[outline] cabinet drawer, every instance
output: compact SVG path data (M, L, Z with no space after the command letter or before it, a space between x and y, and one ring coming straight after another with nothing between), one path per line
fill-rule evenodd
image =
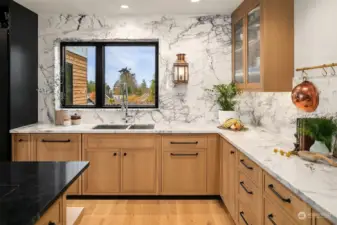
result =
M292 218L299 224L310 224L310 219L301 220L298 218L298 214L302 212L307 214L305 215L309 215L311 211L311 209L306 203L301 200L296 196L289 190L269 175L265 173L264 174L264 191L273 202L277 204Z
M137 147L138 148L154 148L155 146L155 136L151 135L144 135L140 134L134 135L119 135L109 134L105 135L101 134L91 134L89 135L85 135L83 136L84 148L94 150L96 147L96 149L109 148L119 149L124 148L135 148L136 145Z
M203 151L196 151L176 152L172 151L163 153L162 178L162 185L163 193L168 194L180 195L193 194L206 194L206 157L206 153Z
M256 225L257 224L261 224L260 221L260 216L262 212L262 188L263 187L259 188L244 174L245 173L239 172L238 181L238 198L240 202L246 206L246 208L250 209L254 209L254 213L250 216L251 218L249 222L250 225L252 223L250 222L254 219ZM253 218L252 218L254 214L254 218ZM246 214L249 212L245 213Z
M274 224L281 225L296 225L296 223L288 216L283 212L281 207L276 204L272 203L271 202L271 201L266 198L264 200L264 213L263 215L264 225L276 225Z
M323 216L319 215L319 213L315 212L317 211L312 210L312 225L332 225L332 223L325 219Z
M63 211L62 198L60 198L54 203L42 217L37 221L36 225L49 225L50 223L51 222L56 224L57 225L63 225L63 220L62 222L63 216Z
M207 148L207 137L194 135L195 136L187 135L173 135L168 136L163 136L163 141L162 143L164 151L176 150L180 149L184 151L188 150L199 149L203 149Z
M260 214L255 212L255 208L251 208L250 206L245 203L240 202L240 200L239 199L238 206L238 214L239 218L238 219L239 223L237 224L242 225L260 225L261 223L257 220L260 216ZM251 211L254 210L254 212Z
M33 158L30 149L30 135L28 134L14 134L12 140L13 140L12 147L12 160L15 161L31 161Z
M238 162L239 167L239 171L243 172L244 173L258 186L262 186L262 169L256 164L247 157L241 153L239 155L239 164Z

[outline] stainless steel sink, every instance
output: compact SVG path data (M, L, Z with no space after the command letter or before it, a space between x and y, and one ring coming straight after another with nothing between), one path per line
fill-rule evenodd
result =
M126 129L130 126L129 125L121 124L101 124L103 125L98 125L92 128L95 129Z
M153 124L136 124L132 125L128 128L131 130L139 129L143 130L148 129L154 129L155 125Z

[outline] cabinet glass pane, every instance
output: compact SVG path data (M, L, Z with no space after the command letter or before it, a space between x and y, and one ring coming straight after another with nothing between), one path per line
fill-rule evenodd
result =
M248 69L247 67L248 75L248 83L259 83L260 81L260 7L258 7L254 9L248 14L248 32L247 36L248 40L248 65L247 63Z
M235 32L234 41L234 81L237 83L244 83L244 79L243 54L243 42L244 38L243 31L243 19L240 19L234 26L234 34Z

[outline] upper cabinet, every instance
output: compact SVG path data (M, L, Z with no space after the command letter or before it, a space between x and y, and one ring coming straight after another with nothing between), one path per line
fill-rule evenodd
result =
M232 13L232 40L233 44L232 53L232 73L233 80L239 88L246 90L250 90L270 92L276 92L291 91L294 72L294 0L246 0Z

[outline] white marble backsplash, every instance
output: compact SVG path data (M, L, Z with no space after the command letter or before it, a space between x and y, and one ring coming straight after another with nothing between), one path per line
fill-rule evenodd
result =
M204 123L217 121L217 108L212 98L206 93L205 88L210 88L215 84L231 82L231 25L230 16L221 15L205 16L156 16L143 18L139 17L120 17L112 18L82 15L70 15L62 14L53 16L39 15L39 121L45 123L54 123L54 110L59 108L59 89L60 85L59 72L59 41L64 40L114 40L155 39L159 41L160 54L159 59L159 109L153 110L132 110L133 122L146 123ZM314 71L309 74L311 80L321 92L320 104L316 112L309 114L301 112L295 108L291 101L290 92L280 93L261 93L257 92L245 93L240 97L240 103L238 109L241 118L245 123L258 122L262 125L277 132L281 132L294 129L296 118L306 116L315 116L336 115L337 107L334 103L337 96L337 78L329 75L328 78L323 78L320 71ZM77 111L83 117L83 123L121 123L123 115L121 110L86 109ZM190 68L190 82L186 85L174 86L172 82L172 66L176 58L176 53L186 53ZM298 83L300 74L295 74L294 85ZM297 65L304 66L298 59ZM298 41L295 36L296 47ZM69 110L72 114L75 110Z

